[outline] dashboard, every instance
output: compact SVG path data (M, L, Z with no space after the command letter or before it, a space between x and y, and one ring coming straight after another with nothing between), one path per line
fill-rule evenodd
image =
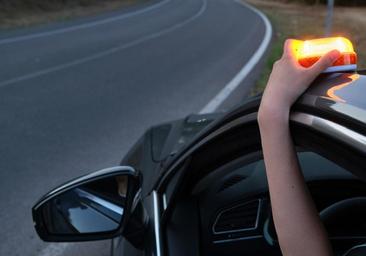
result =
M228 164L209 174L197 183L191 194L197 198L198 204L198 214L200 230L200 255L281 255L273 222L264 165L261 155L257 153L242 158ZM358 179L341 167L313 152L299 152L298 157L309 188L337 255L341 255L350 248L357 244L366 243L366 183Z

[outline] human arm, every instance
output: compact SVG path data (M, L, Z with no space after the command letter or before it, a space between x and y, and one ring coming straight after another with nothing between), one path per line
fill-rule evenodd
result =
M311 83L322 71L328 67L338 58L340 53L336 51L329 52L310 68L304 68L298 64L291 46L294 40L286 40L282 58L275 63L261 102L258 114L258 121L261 135L262 145L274 221L282 253L286 256L328 256L332 255L330 243L306 184L298 162L297 156L291 136L289 125L290 108L300 95L308 88Z

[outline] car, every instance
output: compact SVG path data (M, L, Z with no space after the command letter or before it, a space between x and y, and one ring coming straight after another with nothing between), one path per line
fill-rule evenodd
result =
M256 116L262 95L256 95L226 113L191 115L185 118L155 126L147 130L122 160L120 166L104 169L76 179L53 190L40 199L32 209L33 218L37 232L44 241L59 242L72 242L111 239L112 243L111 255L176 255L281 255L271 215L271 205L261 151L261 143ZM305 178L337 255L366 255L366 103L365 99L366 85L366 71L321 74L292 108L290 125L298 156Z

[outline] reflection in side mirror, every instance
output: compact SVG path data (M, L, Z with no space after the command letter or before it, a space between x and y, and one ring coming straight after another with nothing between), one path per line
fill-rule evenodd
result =
M50 192L35 205L33 209L33 216L38 234L44 241L81 241L111 238L122 233L123 226L126 218L130 214L138 183L137 175L133 169L129 167L115 167L93 173L75 180L60 187Z
M128 181L128 176L124 175L115 177L110 177L83 185L61 194L46 203L43 208L43 213L45 225L50 234L64 234L66 235L73 234L103 232L109 232L117 230L122 220L125 205Z

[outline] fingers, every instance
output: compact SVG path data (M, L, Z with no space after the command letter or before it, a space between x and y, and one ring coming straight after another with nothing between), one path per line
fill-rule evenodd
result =
M290 60L294 62L297 62L296 59L298 49L301 45L302 44L301 41L292 39L287 39L284 44L283 57L284 58Z
M319 75L322 72L327 68L331 66L340 56L341 55L339 51L337 50L332 50L318 60L313 66L309 68L309 71L315 76Z
M294 49L292 48L293 44L293 42L296 40L290 39L286 39L285 44L284 42L283 57L285 58L294 59L295 57L294 53Z

